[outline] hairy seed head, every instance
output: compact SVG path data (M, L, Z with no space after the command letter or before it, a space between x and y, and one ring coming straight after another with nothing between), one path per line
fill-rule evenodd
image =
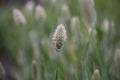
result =
M95 69L95 70L92 77L93 79L94 80L101 80L100 73L98 69Z
M55 47L56 51L60 51L63 46L63 44L66 39L66 32L65 27L61 24L57 26L57 29L56 29L52 39L53 43Z
M94 27L94 26L96 22L96 12L94 6L94 1L92 0L80 0L81 9L81 13L83 17L84 22L87 27Z
M71 30L74 35L75 32L76 34L80 26L79 19L77 16L73 16L75 17L72 17L71 22Z
M23 27L26 23L26 20L24 16L21 11L16 8L14 8L13 11L13 18L16 24L19 25L23 25Z
M102 25L102 29L104 32L108 32L110 27L110 23L109 19L105 18L103 21Z
M33 1L30 1L25 4L25 9L28 14L32 14L33 13L34 5L35 5Z
M69 8L66 4L63 4L61 7L61 15L65 20L69 20L71 16Z
M41 5L37 5L35 9L35 17L36 21L42 20L43 22L46 18L46 14L45 10Z

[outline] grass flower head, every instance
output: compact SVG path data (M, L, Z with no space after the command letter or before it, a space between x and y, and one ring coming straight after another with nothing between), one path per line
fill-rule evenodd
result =
M41 5L37 5L35 9L35 20L37 21L42 20L43 22L46 18L46 14L45 10Z
M34 5L35 5L33 1L30 1L25 4L25 9L27 13L32 14L34 9Z
M81 9L81 13L83 17L83 20L86 26L89 27L93 27L95 25L96 21L96 12L94 6L94 1L92 0L80 0Z
M95 69L94 73L92 77L93 79L91 80L101 80L100 73L98 69Z
M21 11L16 8L14 8L13 11L13 18L16 24L19 25L23 25L23 27L26 23L26 20L24 16Z
M62 49L64 42L66 39L66 31L65 27L61 24L57 26L57 29L56 29L54 34L52 40L54 44L56 51L60 52L61 48Z

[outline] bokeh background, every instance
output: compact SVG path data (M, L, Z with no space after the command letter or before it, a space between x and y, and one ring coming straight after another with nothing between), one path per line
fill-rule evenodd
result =
M0 80L120 80L120 0L30 0L0 0ZM64 44L64 46L58 59L58 54L55 50L52 43L52 37L56 29L59 24L64 24L67 34L67 38ZM14 20L14 9L18 9L22 13L25 18L26 22L20 23ZM96 77L97 72L97 79L93 79L94 75ZM56 79L56 69L58 78ZM34 75L37 75L37 79L35 79ZM36 61L36 64L33 62ZM39 7L37 10L37 6ZM58 62L58 66L56 65ZM98 70L98 72L94 71Z

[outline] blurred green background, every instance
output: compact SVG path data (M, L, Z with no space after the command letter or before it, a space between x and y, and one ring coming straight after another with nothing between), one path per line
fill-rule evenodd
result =
M120 51L118 51L120 47L120 0L86 0L89 1L93 1L95 11L96 15L95 17L91 17L89 16L94 15L93 11L87 13L82 12L84 8L81 4L81 0L33 0L32 2L34 5L32 13L26 11L26 4L30 1L14 1L5 1L1 0L0 7L0 61L4 69L5 73L3 76L0 69L0 80L56 80L55 78L56 76L55 71L56 73L57 54L54 49L52 45L52 35L54 34L55 30L60 23L64 24L67 34L67 38L59 58L57 70L58 80L95 80L91 77L94 75L95 68L99 70L101 80L120 80L120 56L115 57L115 54L120 54ZM24 16L26 20L26 25L16 24L13 18L13 9L15 8L19 9ZM35 18L35 6L40 5L44 8L46 16L44 20L41 19L37 20ZM91 23L94 18L97 20L93 23L95 24L90 32L88 27L86 25L87 19L90 19ZM33 74L34 76L34 70L32 66L32 61L36 59L36 65L38 78L34 79ZM79 20L77 25L72 25L72 18L76 15ZM65 5L68 9L68 12L61 7ZM88 7L93 4L89 3L84 5L84 6ZM82 15L84 14L88 14L88 17ZM87 8L90 9L92 8ZM95 34L94 32L95 29Z

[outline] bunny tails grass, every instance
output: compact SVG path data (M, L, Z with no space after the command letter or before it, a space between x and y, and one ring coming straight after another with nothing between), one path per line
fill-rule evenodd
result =
M93 79L91 80L101 80L100 73L98 69L95 69L92 77Z
M29 14L33 14L34 7L35 5L33 1L28 1L25 5L25 11Z
M37 5L35 8L35 20L38 21L40 20L43 21L46 19L46 14L45 10L41 5Z
M63 4L62 6L61 4L61 15L64 19L69 20L71 17L69 6L67 4Z
M93 0L80 0L81 13L83 17L83 20L86 26L89 27L93 27L95 25L96 21L96 16L97 18L95 8L94 9L94 4Z
M66 39L66 30L64 26L64 25L61 24L57 26L57 29L56 29L52 39L53 44L57 52L60 52L64 44L64 42Z
M13 11L13 16L14 22L18 25L20 25L25 26L26 24L26 20L24 16L21 11L16 8L14 8Z
M54 47L57 53L60 53L64 44L64 43L66 39L66 30L64 26L65 25L59 24L61 25L58 25L53 36L52 41ZM58 60L59 62L59 54L57 54L56 67L56 73L55 80L58 80L58 75L57 68L59 67L58 62L59 64Z
M76 34L79 26L80 28L79 18L76 16L75 16L71 18L71 25L70 23L71 27L71 30L74 35L75 32Z

